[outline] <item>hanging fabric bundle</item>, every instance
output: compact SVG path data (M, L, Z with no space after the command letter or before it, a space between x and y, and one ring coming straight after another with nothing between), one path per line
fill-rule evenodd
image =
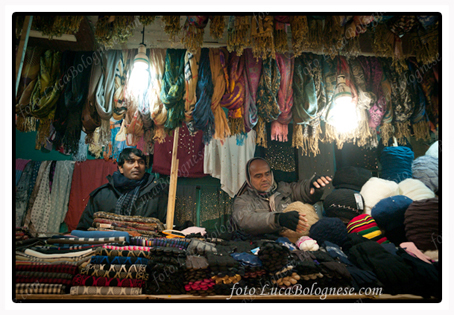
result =
M346 26L345 33L346 38L348 39L359 36L361 34L366 32L368 24L369 24L374 21L374 15L369 15L371 16L354 16L350 23Z
M132 16L114 16L113 25L113 31L114 35L118 40L121 44L127 42L129 37L133 35L134 34L135 24L135 16L131 15Z
M307 16L292 16L290 19L291 32L292 38L292 45L293 53L295 57L299 56L302 52L307 50L308 38L309 30Z
M319 138L321 131L320 123L321 117L325 112L327 103L322 73L322 56L310 54L303 54L299 57L295 58L294 74L293 81L293 90L294 104L292 110L294 125L292 140L292 147L301 148L303 156L312 153L315 157L319 152Z
M323 47L323 52L329 55L333 59L338 55L339 51L342 47L343 41L343 29L341 25L341 21L339 16L327 16L325 20L325 25L323 31L323 39L322 43Z
M227 32L228 30L227 48L230 53L234 51L236 52L238 56L242 55L244 49L249 43L249 31L251 27L251 16L230 16L229 19Z
M276 54L276 60L281 76L280 87L278 93L278 103L281 114L278 116L277 120L272 122L271 127L271 140L284 142L288 142L287 134L288 136L288 125L292 119L293 95L293 89L292 85L293 81L294 63L294 58L290 55Z
M167 120L165 124L165 128L172 130L181 125L181 123L184 119L184 106L185 102L183 97L185 92L184 65L185 50L179 49L168 49L166 53L165 65L160 96L162 102L167 110Z
M186 51L184 59L185 65L184 71L185 81L185 120L191 135L194 131L193 122L193 113L195 105L197 101L196 91L198 79L199 67L199 63L201 56L200 48L194 53Z
M211 20L210 25L210 36L214 39L220 39L223 37L225 26L225 21L224 16L220 15L215 15L217 16L211 16L210 19Z
M375 56L380 57L392 57L394 54L394 34L387 28L385 24L379 24L375 29L374 35L373 37L372 46Z
M438 97L439 93L438 88L438 79L437 81L438 73L435 77L436 72L431 69L427 69L423 74L423 78L421 84L423 90L426 97L427 104L426 109L429 119L429 121L433 124L435 129L438 130L439 114L439 106ZM423 66L421 70L425 69Z
M393 66L399 74L408 69L403 52L402 42L401 38L407 33L415 26L417 21L415 16L396 16L388 21L388 26L390 30L394 35L394 43Z
M155 22L156 16L150 15L152 16L148 15L146 16L139 16L139 21L143 26L147 26Z
M221 101L226 89L226 82L223 67L221 62L220 49L218 48L209 49L210 66L213 84L213 93L211 103L211 109L213 113L214 117L214 124L215 130L214 135L214 139L220 140L222 142L226 137L230 136L230 129L228 125L226 116L221 106Z
M288 46L287 33L288 32L287 28L289 25L291 18L292 17L286 16L275 16L274 19L274 33L273 35L274 39L275 51L278 53L287 53L289 50Z
M164 73L165 63L166 49L157 49L155 48L150 50L150 65L151 81L149 86L150 92L150 109L151 117L155 125L154 140L162 143L166 136L164 128L164 125L167 119L167 109L163 104L160 98L160 93L162 86L162 81Z
M411 74L408 79L413 86L413 90L416 95L415 102L415 106L413 114L410 118L413 130L413 133L416 139L417 140L421 139L426 141L430 139L429 128L429 124L428 119L426 113L426 98L423 90L421 86L417 81L418 74L420 74L419 66L414 58L407 59L409 70Z
M273 34L273 16L266 16L262 18L255 16L252 18L251 29L251 39L252 51L255 58L260 58L264 59L271 58L275 59L275 48Z
M394 114L393 107L393 103L396 99L393 93L397 93L392 91L392 77L389 72L386 60L383 57L379 59L383 72L383 77L381 83L381 87L383 91L384 97L386 101L386 111L384 115L382 120L382 124L379 129L383 145L387 146L390 138L394 135L394 126L392 125Z
M102 59L103 62L101 76L99 80L96 92L96 98L95 102L97 111L101 119L101 127L100 136L98 140L98 145L105 147L110 143L110 118L112 117L113 109L113 101L115 89L115 68L121 55L121 51L108 51L106 54L106 59Z
M277 99L281 81L281 76L278 65L275 59L270 58L263 60L262 74L259 83L257 93L257 100L258 122L256 126L257 138L257 144L266 148L267 146L265 123L275 121L281 113Z
M197 101L193 112L194 124L195 129L203 131L203 140L204 144L208 144L213 136L215 129L214 123L215 125L214 116L211 107L211 103L213 92L213 86L212 73L210 67L209 49L203 48L201 52L200 61L200 67L198 73L199 78L197 82L196 97Z
M261 74L262 66L262 59L257 59L253 57L252 50L249 48L244 51L244 56L245 68L244 72L245 80L245 91L244 114L244 119L245 131L249 132L257 123L258 118L257 111L256 99L258 86Z
M323 33L323 22L325 21L312 17L314 16L310 16L308 19L308 24L309 28L308 37L307 41L308 49L315 53L317 53L321 52L323 41L322 43Z
M187 18L183 28L183 36L181 42L186 50L187 49L190 53L195 54L199 51L203 44L203 40L204 30L208 22L208 16L187 16Z
M384 114L385 115L387 108L387 104L385 95L382 88L382 82L384 79L383 71L380 63L377 58L373 57L366 57L360 56L358 60L363 70L366 87L366 91L372 92L370 93L375 96L370 104L370 108L368 109L369 115L369 126L370 130L375 140L377 136L377 128L381 125Z
M425 28L419 27L417 28L409 34L412 45L412 51L416 56L417 62L423 65L429 64L437 62L439 58L438 31L438 21L432 25Z
M126 67L125 61L129 59L128 56L128 51L123 50L121 55L115 68L115 80L114 78L115 86L114 101L113 114L113 118L118 121L123 119L125 115L127 108L124 103L124 91L127 72L128 74L128 69L124 68Z
M45 143L46 137L49 135L51 122L54 117L57 101L61 92L59 85L61 52L48 50L41 56L40 63L40 68L37 81L32 93L30 103L32 115L40 120L37 135L35 149L40 149Z
M77 15L73 15L71 16L56 16L53 26L53 28L54 36L59 37L60 37L64 34L72 34L72 35L76 34L79 30L79 28L80 24L84 18L83 14L82 16Z
M243 116L245 92L245 80L243 72L244 70L244 56L238 56L236 52L229 54L224 48L220 48L220 59L226 81L226 90L220 104L229 110L228 114L229 120L229 127L232 135L240 134L245 132Z
M16 105L15 110L17 117L16 128L23 132L36 131L36 119L31 116L30 103L31 95L36 84L40 67L40 58L43 52L42 48L35 47L33 48L28 48L25 55L18 91L16 95Z
M161 19L164 24L164 32L168 35L171 42L175 42L175 38L179 33L181 29L180 22L180 16L162 16L162 19Z
M98 18L95 29L94 34L96 41L105 47L108 48L112 47L114 43L114 36L112 23L115 17L113 16L107 16L99 15Z

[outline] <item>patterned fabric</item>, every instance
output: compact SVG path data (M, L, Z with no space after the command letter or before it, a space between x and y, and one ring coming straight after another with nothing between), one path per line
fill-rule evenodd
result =
M192 53L187 50L184 57L184 67L185 89L185 119L187 123L190 130L193 131L191 122L193 119L193 113L197 100L196 89L199 77L198 75L201 56L200 48L196 53Z
M47 272L31 271L17 271L16 273L16 277L35 277L50 278L67 279L71 279L73 278L73 274L65 273Z
M428 140L430 139L428 118L426 112L426 97L420 83L417 82L417 76L419 71L419 67L414 58L408 58L407 62L411 75L415 78L412 82L409 77L410 82L413 86L414 95L415 99L415 107L412 116L410 117L411 123L413 127L413 132L417 140L419 139Z
M164 126L168 129L172 130L181 125L181 123L184 119L184 106L185 102L183 96L185 91L184 64L185 50L179 49L168 49L166 53L165 66L160 96L162 102L167 110L167 120Z
M258 116L256 102L257 104L257 91L262 69L262 60L254 58L251 48L244 49L244 57L245 67L244 71L245 81L245 91L244 114L244 119L245 131L248 132L257 124Z
M114 243L126 243L126 239L123 235L122 237L117 237L95 238L84 238L80 237L76 238L52 238L47 240L48 245L49 244L93 244Z
M148 183L150 174L149 173L145 173L141 180L128 179L122 174L118 170L112 175L114 187L119 190L121 194L116 203L115 210L115 214L119 215L123 215L130 216L132 211L133 206L136 202L138 197L140 188L141 188Z
M50 200L50 196L49 177L51 165L53 163L48 163L41 177L41 181L36 183L38 186L38 192L35 199L33 206L30 211L31 215L30 225L34 227L35 231L34 234L41 236L46 236L47 230L47 221L48 223L51 207Z
M96 218L93 222L99 227L107 225L111 225L113 227L128 228L134 231L152 231L150 232L162 231L163 226L161 228L162 222L161 224L155 223L140 223L124 221L118 221L107 219L100 218Z
M64 294L66 290L66 286L62 284L48 284L26 283L18 283L20 284L16 284L16 294Z
M223 141L226 137L230 136L230 129L228 125L226 116L220 104L225 91L226 83L222 66L220 56L220 48L213 48L209 50L210 66L212 76L213 84L213 92L211 104L211 108L213 113L215 122L214 124L215 130L214 135L214 139Z
M185 249L187 248L190 242L190 239L184 239L178 238L174 239L160 238L149 238L149 239L142 237L132 237L130 240L130 244L132 244L142 246L150 246L156 247L160 246L167 247L175 247Z
M16 264L16 268L15 266L16 271L30 271L37 272L56 273L69 274L73 275L76 274L78 268L77 264L68 262L69 263L63 264L51 264L33 263L23 264L25 265L20 264Z
M123 246L107 245L103 245L102 248L106 249L124 251L150 251L151 249L151 247L141 246Z
M130 279L110 278L104 277L86 276L88 275L77 274L72 280L72 286L104 286L127 287L144 287L146 283L144 280Z
M58 284L71 285L72 281L71 279L53 278L38 277L34 277L16 276L15 280L17 284L18 283L25 283L54 284Z
M238 56L236 52L229 54L224 48L220 48L220 58L225 78L226 86L226 90L221 101L221 106L225 107L229 110L228 114L229 118L242 118L242 113L244 105L245 79L243 74L244 66L244 56Z
M438 83L436 79L435 72L430 70L426 71L423 75L423 79L421 83L422 88L426 97L427 106L426 108L429 119L435 126L438 130L439 116L439 103L438 98L439 92Z
M126 79L127 69L125 69L126 54L127 54L124 50L119 58L115 68L115 77L114 81L115 87L115 91L113 97L114 104L113 111L113 115L115 120L119 120L123 119L127 109L124 103L124 91Z
M101 270L111 273L109 272L135 273L146 273L146 271L147 265L143 264L132 264L128 265L124 264L96 264L88 263L83 269L86 274L90 274L90 270Z
M347 227L348 233L357 233L362 236L368 239L375 241L380 244L385 244L390 242L382 233L378 227L374 219L370 215L366 214L362 214L355 217L348 223Z
M151 257L155 255L149 251L151 250L119 250L113 249L97 248L96 251L96 255L100 256L117 257L129 257L140 258L151 259Z
M211 106L211 102L213 93L213 86L212 73L210 68L209 49L203 48L201 52L200 61L200 66L198 74L199 78L196 89L197 101L193 112L194 124L195 129L203 131L203 140L204 144L209 143L215 131L214 122L215 124L214 117Z
M109 219L117 221L123 221L138 222L142 223L159 224L157 225L162 224L159 220L160 219L150 217L132 216L118 215L116 214L99 211L99 212L94 213L94 218L102 218Z
M92 264L107 264L111 265L118 264L132 264L147 265L149 261L148 259L140 257L127 257L111 256L113 257L105 256L92 256L90 260L91 265Z
M82 286L73 286L70 290L70 295L142 295L142 288L136 287L104 287Z
M259 84L257 94L257 104L258 116L266 122L270 122L276 120L281 113L278 103L277 99L278 93L280 87L281 79L281 75L277 63L274 59L268 58L263 61L262 73Z
M27 255L32 256L39 258L70 258L81 257L90 255L94 253L94 249L89 249L81 251L72 252L66 253L48 254L44 254L33 250L31 249L25 249L24 253Z
M154 140L159 140L157 141L162 142L166 136L164 129L164 125L167 119L167 111L160 98L160 94L162 86L162 80L164 72L165 63L166 49L150 49L150 73L155 75L151 77L151 80L149 88L150 109L151 117L155 124L155 133Z
M86 275L97 277L115 278L124 279L135 279L147 281L149 278L149 274L146 272L128 272L112 271L97 269L92 269L82 268L79 274ZM136 265L131 265L134 266Z
M294 63L294 57L283 54L276 54L276 60L281 76L281 80L278 95L278 104L281 113L276 121L272 122L271 133L271 140L286 142L288 141L287 134L288 136L288 125L292 119L293 95L293 89L292 85L293 81Z
M395 34L399 37L403 36L408 32L416 25L417 21L415 16L395 16L395 17L389 20L388 23L388 28Z
M17 182L16 195L15 205L16 213L16 222L15 220L16 227L22 226L22 224L27 206L28 202L29 194L29 188L33 170L35 163L32 161L26 165L21 177L18 183Z
M32 223L31 224L33 206L37 197L44 172L46 171L47 167L50 163L50 161L39 162L39 167L38 165L39 170L37 172L36 169L37 165L35 165L35 169L33 170L31 184L33 183L33 187L29 190L30 194L29 200L27 208L27 212L24 221L24 226L29 228L30 233L34 236L36 236L36 229Z

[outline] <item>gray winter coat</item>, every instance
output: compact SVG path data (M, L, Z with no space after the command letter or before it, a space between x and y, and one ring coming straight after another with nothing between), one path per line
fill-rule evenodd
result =
M291 202L299 201L312 204L320 200L323 194L323 189L316 189L313 195L309 195L311 180L302 181L291 183L279 182L277 188L277 196L275 196L275 210L276 212L272 212L269 201L269 198L265 198L259 195L255 189L247 189L242 195L235 198L233 205L233 221L240 230L253 235L277 232L282 228L275 220L275 213L282 212Z

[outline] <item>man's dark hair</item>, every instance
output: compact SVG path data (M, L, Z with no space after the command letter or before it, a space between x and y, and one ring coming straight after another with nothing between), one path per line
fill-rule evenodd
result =
M145 155L144 154L141 150L134 148L125 148L120 154L117 162L119 167L124 165L125 161L130 159L130 155L131 153L137 156L143 160L146 161Z

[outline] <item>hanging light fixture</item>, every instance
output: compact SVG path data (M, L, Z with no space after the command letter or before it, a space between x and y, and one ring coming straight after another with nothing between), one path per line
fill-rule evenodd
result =
M144 40L145 26L143 27L142 36L142 41L139 45L138 52L134 59L134 69L139 68L146 70L148 70L149 66L149 59L147 55L146 54L146 46L144 42Z
M139 45L138 52L134 59L134 63L130 79L129 80L130 90L133 94L137 96L142 94L144 90L148 87L149 81L149 59L146 53L146 46L144 40L145 27L143 27L142 35L142 41Z

